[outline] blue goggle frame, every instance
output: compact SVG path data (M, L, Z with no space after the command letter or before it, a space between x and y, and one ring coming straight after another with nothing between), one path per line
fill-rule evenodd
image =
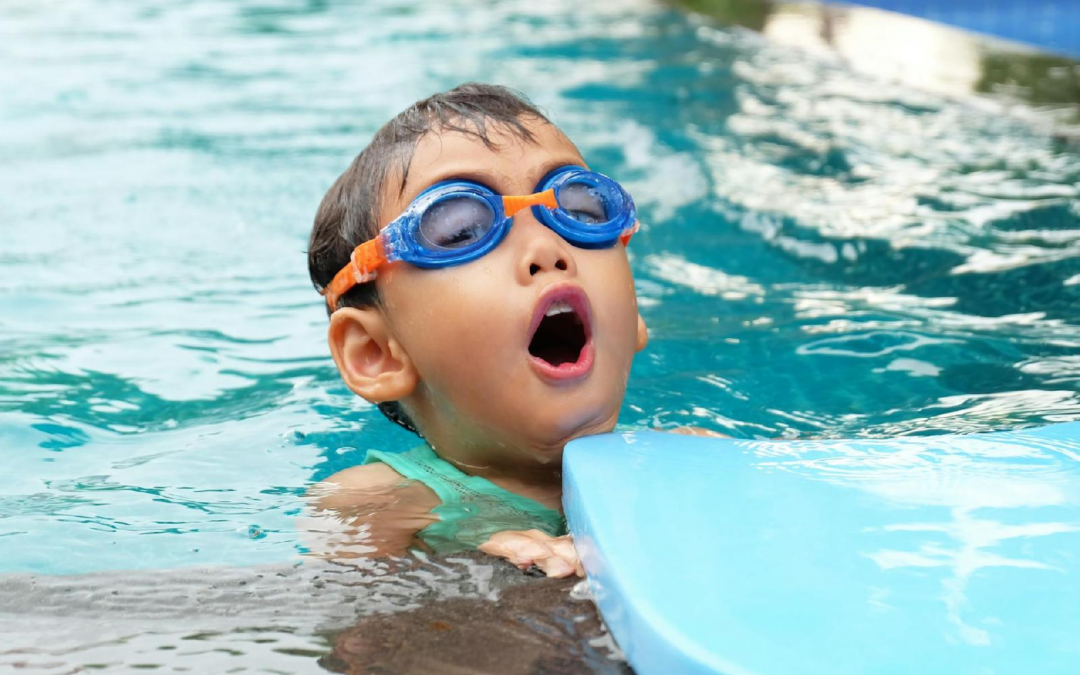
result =
M537 220L577 247L591 249L612 247L620 240L626 245L637 228L636 211L631 196L614 180L576 165L567 165L553 170L541 179L534 194L522 196L500 196L488 187L471 181L451 180L433 185L420 194L401 215L380 232L379 236L354 247L349 264L342 268L322 291L331 310L336 310L338 299L357 284L374 280L383 264L400 260L424 268L438 268L466 263L487 254L504 239L512 225L513 215L530 205ZM440 203L451 199L477 200L490 212L491 225L476 241L455 247L427 246L421 227L425 214ZM560 194L570 186L583 186L600 201L607 222L586 222L573 216L560 199Z
M564 185L583 184L593 188L604 197L606 213L613 215L608 221L600 223L586 223L574 218L562 205L554 206L531 203L534 217L574 246L591 249L612 247L622 236L628 240L636 225L636 210L631 196L612 178L571 165L553 170L538 182L536 193L525 197L503 197L487 187L470 181L456 180L445 181L429 187L414 200L402 215L389 224L380 234L385 248L387 262L402 260L419 267L434 268L463 264L486 255L504 239L513 223L513 213L508 213L503 204L509 200L529 200L553 189L555 203L559 205L559 193ZM475 199L489 208L494 220L490 229L474 243L459 248L443 249L426 246L419 231L423 215L439 202L451 198Z

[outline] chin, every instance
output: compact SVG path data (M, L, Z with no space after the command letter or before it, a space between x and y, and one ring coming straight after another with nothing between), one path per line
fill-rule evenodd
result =
M561 464L564 443L559 445L549 446L542 446L534 449L533 457L538 465L546 467Z
M618 415L618 407L604 406L602 409L585 411L577 408L553 415L547 419L533 419L540 424L535 427L534 438L542 439L538 447L547 448L545 455L556 453L561 457L562 449L570 440L589 435L610 432L616 424Z

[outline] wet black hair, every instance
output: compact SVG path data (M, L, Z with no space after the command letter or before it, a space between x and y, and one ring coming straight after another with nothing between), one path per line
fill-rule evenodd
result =
M416 102L385 124L326 193L318 209L309 241L308 254L309 276L320 292L349 261L353 248L376 237L380 231L379 214L386 182L396 166L401 173L399 192L403 191L417 143L428 133L453 131L477 138L490 148L496 148L489 132L493 126L526 142L535 142L534 136L523 122L533 120L551 123L523 94L502 86L477 83L467 83ZM337 307L383 307L376 283L370 282L356 285L338 300ZM397 401L378 403L378 408L388 419L418 434L422 434Z

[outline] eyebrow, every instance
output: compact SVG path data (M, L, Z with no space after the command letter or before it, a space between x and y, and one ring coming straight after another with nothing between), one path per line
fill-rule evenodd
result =
M493 189L497 179L495 175L482 170L471 169L461 170L451 168L438 174L433 179L427 180L423 186L418 188L415 193L409 198L409 202L418 194L431 185L450 180L462 180L479 183ZM541 178L557 168L570 165L579 165L580 158L566 157L550 161L542 165L540 170L531 182L534 186ZM402 194L410 194L411 190L405 189Z

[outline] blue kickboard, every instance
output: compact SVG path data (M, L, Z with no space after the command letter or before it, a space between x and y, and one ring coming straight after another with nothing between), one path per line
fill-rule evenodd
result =
M942 435L881 440L759 441L690 437L652 432L591 436L569 443L564 456L564 504L569 524L603 618L638 675L721 673L728 675L1077 675L1080 671L1080 421L1027 430L973 435Z

